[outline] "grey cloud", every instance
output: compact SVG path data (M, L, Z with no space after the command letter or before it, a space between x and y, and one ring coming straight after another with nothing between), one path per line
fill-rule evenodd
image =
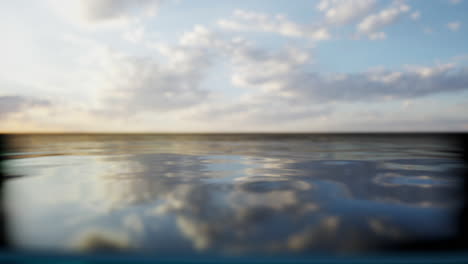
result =
M82 231L79 235L72 243L72 247L80 251L87 252L117 252L122 251L131 247L128 236L122 232L114 231L110 231L97 229L93 230Z
M339 73L327 74L309 71L307 56L301 55L301 51L287 53L281 52L267 56L260 56L247 52L242 52L242 58L236 67L234 84L241 86L251 87L266 90L271 98L278 98L295 103L326 103L334 101L348 102L363 101L378 101L383 100L416 98L434 94L460 91L468 89L468 67L457 67L452 64L439 65L432 67L408 67L403 71L376 70L360 73L353 73L343 74ZM257 71L252 69L262 69Z
M51 105L51 102L47 100L30 97L22 96L0 96L0 118L4 118L10 114L23 111L24 110L33 107L47 107Z
M299 73L290 77L288 84L288 88L294 91L303 98L321 102L334 101L362 101L416 98L439 93L454 92L468 89L468 69L462 68L460 69L449 69L438 72L428 76L423 76L417 72L386 72L379 75L377 77L370 73L348 74L339 76L338 78L324 76L317 73ZM391 76L395 76L393 80Z
M110 19L120 18L127 17L134 13L145 11L150 12L156 12L160 5L164 1L158 0L130 0L132 1L124 0L82 0L81 3L83 14L85 18L92 22L98 22Z

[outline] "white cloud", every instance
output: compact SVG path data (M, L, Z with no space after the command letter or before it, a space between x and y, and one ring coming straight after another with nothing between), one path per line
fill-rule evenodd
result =
M370 12L376 7L377 1L375 0L321 0L317 6L317 9L325 14L326 21L333 24L337 24L341 25L356 21L366 15Z
M383 40L387 38L387 36L385 32L376 32L374 33L370 33L368 36L369 39L372 40Z
M155 112L163 112L186 109L209 101L211 94L210 90L202 87L202 83L213 63L214 59L234 48L239 48L243 45L238 40L231 42L220 37L215 33L200 25L196 25L193 30L180 35L179 43L170 45L154 42L147 43L151 53L147 53L142 56L138 56L100 48L87 63L97 67L89 79L96 80L92 85L100 87L100 104L98 112L107 113L133 114L146 111Z
M219 34L212 31L203 26L199 25L195 25L192 31L186 32L181 36L179 42L181 46L205 48L214 51L214 49L228 49L228 44Z
M139 43L144 39L145 35L145 29L142 25L139 26L128 30L123 33L123 39L133 43Z
M279 34L288 37L303 37L315 40L325 40L331 38L327 28L322 26L300 25L291 21L286 17L282 15L270 16L272 15L242 10L235 10L231 18L229 19L222 19L218 21L218 25L225 30L240 31L266 32Z
M378 12L379 13L372 14L364 18L357 26L357 30L359 34L363 34L368 36L371 38L377 32L383 28L397 21L397 20L402 14L407 13L411 8L403 2L394 2L391 6Z
M461 3L461 0L449 0L450 3L455 5Z
M459 30L461 26L461 23L458 21L453 21L455 22L451 22L447 24L447 28L450 30L455 32Z
M418 11L416 11L412 13L410 17L411 17L411 19L415 20L419 20L421 16L420 12Z
M198 24L194 29L181 35L178 44L170 45L152 44L160 56L148 56L141 58L115 53L109 53L101 58L100 86L105 88L102 94L104 112L121 113L165 113L177 111L179 118L186 118L201 122L208 120L222 120L232 124L249 124L255 128L256 124L273 125L278 121L299 122L306 120L325 120L335 112L334 107L337 102L351 104L356 102L371 103L414 99L439 93L462 91L468 87L468 70L452 64L442 64L431 67L409 66L401 71L390 71L382 69L359 73L333 73L325 74L313 70L310 66L313 61L309 50L297 47L288 46L276 51L271 51L260 48L241 38L230 39L218 32L214 32ZM243 96L224 101L214 97L212 92L202 85L214 61L224 57L231 62L231 82L234 87L246 88L247 93ZM385 38L385 33L373 32L376 38Z
M309 59L309 54L302 50L295 48L288 48L277 53L269 53L259 49L252 49L254 48L241 50L233 56L234 69L232 77L232 80L234 84L242 86L262 88L268 90L277 90L281 85L281 79L286 78L299 66L305 64Z
M161 45L159 48L160 53L168 58L167 64L161 64L158 59L152 58L141 58L116 54L109 54L109 57L105 58L105 66L100 73L103 81L103 88L105 100L110 108L119 112L127 113L136 112L144 110L165 111L181 108L185 108L203 101L208 95L208 91L200 88L200 84L203 77L204 70L210 65L209 56L204 52L197 49L189 49L181 47L170 47Z

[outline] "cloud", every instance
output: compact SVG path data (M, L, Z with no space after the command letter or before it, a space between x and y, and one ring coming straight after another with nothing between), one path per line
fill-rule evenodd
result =
M161 112L190 109L202 104L217 107L216 99L211 91L203 87L203 81L215 60L223 57L232 63L233 71L231 79L236 84L248 83L244 79L249 77L250 72L254 73L251 78L262 78L267 79L289 73L290 69L305 62L309 57L308 53L292 47L273 55L238 37L229 39L200 25L196 25L193 30L182 34L177 44L171 45L152 43L151 47L157 51L159 56L147 56L143 58L112 52L105 52L98 61L102 66L96 74L100 80L99 86L103 88L101 100L105 102L100 113L110 113L133 114L144 111ZM254 115L270 119L274 118L263 113L264 105L254 108L261 112ZM304 115L301 110L291 112L285 116L297 116ZM263 87L267 90L274 90L274 84L264 83ZM240 106L246 107L245 101L228 107L233 109ZM260 59L255 63L250 63L250 56ZM277 117L285 114L276 113ZM251 105L250 101L247 105Z
M199 87L203 78L205 69L211 65L209 57L206 53L198 49L192 49L181 47L172 47L160 45L159 49L160 53L168 59L168 64L161 64L158 59L150 57L143 58L117 54L109 54L109 57L105 58L107 67L101 72L105 91L104 95L107 106L117 112L130 113L145 110L152 110L162 112L180 108L184 108L202 102L208 95L208 91Z
M222 19L218 21L218 24L222 29L236 31L242 31L263 32L274 33L288 37L303 37L315 40L325 40L330 38L330 34L326 27L308 25L306 26L295 23L289 20L286 16L282 15L270 16L272 15L248 11L238 9L234 11L232 17L229 19Z
M51 106L51 102L47 100L24 96L0 96L0 119L4 118L11 114L17 113L31 108L40 107L47 107Z
M430 67L426 66L405 66L401 71L392 71L384 69L373 69L359 73L321 73L312 66L313 58L309 50L301 48L288 46L275 51L267 50L251 45L218 44L223 41L218 37L217 41L209 40L212 44L204 43L212 47L224 47L224 54L231 60L231 82L234 87L247 89L248 93L243 96L228 102L217 102L209 101L190 113L193 119L212 120L228 120L237 124L277 124L277 122L306 122L306 120L320 120L327 121L331 116L338 117L336 103L350 104L359 103L373 103L420 98L441 93L448 93L466 90L468 86L468 69L452 64L438 64ZM199 38L204 41L212 37Z
M449 0L450 3L454 5L461 3L461 0Z
M136 27L131 29L124 32L122 36L123 38L124 39L132 43L140 43L145 38L146 32L145 28L142 26L140 25Z
M131 1L123 0L82 0L81 2L83 14L88 21L94 22L98 22L111 19L126 18L132 15L137 15L143 13L147 15L154 15L163 1L159 0L135 0Z
M378 12L379 13L372 14L366 17L357 25L357 29L358 33L362 35L367 35L371 39L382 39L383 34L379 31L383 28L397 21L402 15L410 10L410 7L403 2L394 2L391 6Z
M461 23L458 21L453 21L455 22L451 22L447 24L447 28L450 30L455 32L459 30L461 26Z
M221 50L228 49L228 42L220 39L216 34L201 26L195 26L193 30L182 35L177 43L170 45L158 42L144 40L140 42L142 49L139 55L128 52L120 52L105 45L85 44L88 49L87 55L83 55L81 67L89 69L83 76L84 80L81 87L99 87L96 97L97 102L93 111L104 115L117 113L125 115L148 111L165 112L180 109L185 109L204 102L208 100L211 92L203 87L203 82L215 59L219 56Z
M288 97L288 91L276 90L275 96L270 95L275 93L276 80L282 76L286 78L294 68L302 67L311 60L309 51L294 47L288 47L277 52L269 52L239 37L229 38L197 24L193 29L181 35L177 44L167 45L159 43L149 43L155 54L143 57L138 57L104 49L92 63L100 65L91 79L100 80L93 85L101 87L100 95L101 107L95 113L107 115L119 114L126 116L141 113L161 113L176 112L182 118L205 121L212 118L218 119L224 115L240 122L274 123L278 120L297 120L323 116L331 111L330 107L302 105L295 106L284 100L280 96ZM220 99L224 94L215 94L204 86L204 80L214 62L221 58L227 59L232 69L231 80L235 86L249 86L254 79L259 80L245 98L230 98L231 102L225 103ZM273 101L278 108L270 108ZM272 82L259 82L272 78Z
M262 49L254 48L240 50L232 58L234 66L232 77L232 81L234 85L250 87L262 88L266 90L276 90L281 84L281 79L285 79L301 65L305 64L309 59L309 55L306 51L296 48L288 48L275 53L268 52Z
M78 234L71 243L71 247L80 251L87 252L117 252L127 250L131 247L131 243L129 238L127 234L120 232L113 231L107 230L93 229L85 230Z
M412 13L410 17L411 17L411 19L415 20L419 20L421 16L420 12L418 11L416 11Z
M73 0L67 1L53 0L49 0L49 2L56 11L65 18L79 25L85 26L108 25L113 25L111 26L126 24L132 20L144 17L151 17L156 15L159 8L164 1L162 0L134 0L130 1L124 0Z
M452 92L464 90L468 88L468 69L464 68L457 68L451 64L445 64L432 67L408 67L407 71L380 71L341 75L333 74L329 76L323 76L313 75L306 78L317 82L311 85L316 87L311 89L303 88L309 93L311 99L316 98L322 100L347 101L373 101L415 98L440 93Z
M433 67L409 66L403 71L373 70L361 73L335 73L325 74L309 70L308 63L310 63L308 55L302 51L287 49L277 53L263 54L259 52L247 51L239 55L232 77L233 84L242 87L259 89L266 93L261 95L269 100L276 98L296 104L305 104L318 103L323 104L331 102L354 102L359 101L372 102L386 100L415 98L440 93L460 91L468 89L468 69L464 67L457 67L453 64L440 64Z
M353 38L363 35L372 40L380 40L388 38L386 34L380 30L396 22L403 14L408 13L411 7L402 0L401 1L395 0L387 7L375 13L371 14L378 6L378 1L374 0L321 0L316 7L325 16L308 25L298 24L289 20L286 16L280 14L274 15L238 9L234 11L230 18L218 20L218 26L224 30L254 32L264 32L275 33L287 37L302 38L306 38L314 40L327 40L331 38L330 28L334 26L354 25L357 22L356 26L357 32ZM414 11L410 17L415 20L419 19L420 15L420 11Z
M340 25L347 24L355 21L361 18L366 15L370 12L376 7L377 1L375 0L321 0L317 6L318 10L324 13L327 22Z
M70 105L77 106L61 112L62 118L56 117L56 123L63 124L71 112L84 116L75 124L81 128L83 124L102 123L103 116L93 117L95 113L121 116L112 128L120 126L130 119L135 126L151 130L159 126L152 124L158 122L170 127L177 122L199 120L199 129L215 127L219 124L206 124L212 117L227 123L233 120L264 124L273 124L278 121L303 122L336 116L337 102L346 103L362 102L371 103L395 100L406 100L444 92L463 91L467 85L466 69L450 65L438 65L430 67L411 67L397 71L382 70L357 73L323 73L315 63L310 49L299 46L286 46L282 49L274 50L266 49L236 35L232 31L268 32L287 37L319 40L331 38L329 30L337 25L352 24L352 30L356 25L358 34L370 39L387 39L384 28L406 15L414 19L419 16L419 11L409 12L410 7L402 1L393 1L391 5L377 9L377 1L323 1L316 7L324 14L323 21L308 25L293 22L288 17L235 9L231 17L218 21L218 25L222 30L216 32L198 24L191 30L182 34L176 43L163 44L147 37L152 31L149 24L139 20L117 33L131 43L111 43L115 50L105 44L115 38L99 37L88 42L77 39L67 39L77 45L76 71L67 71L72 77L63 82L71 90L78 90L87 96L85 101L69 97ZM81 1L82 19L92 25L150 17L155 14L146 12L147 8L158 8L163 1L138 1L134 2L114 1ZM215 76L218 80L224 78L227 87L210 87L214 68L221 59L223 77ZM17 100L10 109L26 109L38 101ZM2 104L0 116L6 116L7 111ZM165 120L178 120L167 124ZM104 126L111 127L110 122Z
M423 66L408 66L399 71L375 69L359 73L321 73L312 67L313 59L309 49L287 46L275 51L266 50L240 38L229 39L218 32L214 32L202 26L195 26L193 30L182 34L178 43L173 45L153 44L160 56L140 58L111 54L107 60L105 70L111 73L104 78L107 89L103 97L106 101L107 111L121 113L135 113L143 111L159 113L178 110L181 116L195 120L229 120L239 123L252 123L273 124L279 121L297 122L307 120L326 119L335 112L336 102L347 103L365 102L371 103L418 98L435 94L462 91L468 88L468 69L451 64L439 64L431 67ZM225 101L213 96L213 92L203 87L203 81L214 62L220 58L227 58L231 65L231 85L249 91L242 96Z
M383 40L387 38L387 36L385 32L376 32L374 33L370 33L368 36L369 39L372 40Z
M206 51L217 52L221 50L231 50L233 46L244 46L243 40L239 38L233 41L238 43L230 43L222 36L218 33L214 32L203 26L199 25L195 25L192 31L186 32L182 34L179 40L179 45L187 47L196 47L201 48Z

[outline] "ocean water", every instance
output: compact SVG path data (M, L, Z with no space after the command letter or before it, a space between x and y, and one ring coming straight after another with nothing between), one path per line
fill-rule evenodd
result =
M460 208L460 180L457 174L464 165L455 154L456 146L443 137L431 135L333 135L307 134L290 135L268 134L132 135L81 134L77 135L10 135L4 169L8 178L3 185L3 199L9 245L13 248L24 250L46 250L72 252L117 251L161 255L259 255L358 252L373 252L401 242L417 239L428 240L448 237L457 233L456 214Z

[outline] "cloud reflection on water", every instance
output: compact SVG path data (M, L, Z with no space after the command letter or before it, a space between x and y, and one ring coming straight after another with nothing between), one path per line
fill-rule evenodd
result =
M382 244L415 236L440 236L453 232L448 216L454 208L452 198L446 195L457 186L447 170L438 169L445 164L455 164L454 160L444 159L428 161L423 156L404 159L409 168L394 165L402 162L395 159L370 160L308 159L306 153L299 151L301 144L285 145L293 154L286 156L280 152L263 152L253 147L247 151L256 155L233 152L228 155L192 155L172 153L137 153L124 155L76 156L46 157L12 160L10 164L24 174L39 176L22 178L8 182L10 210L16 226L13 236L18 247L35 247L46 240L49 248L56 249L105 250L144 250L159 254L180 253L224 253L228 254L306 252L327 250L331 252L369 250ZM33 227L34 221L54 227L41 230ZM34 199L42 194L54 192L54 199ZM389 175L407 180L389 182L381 177ZM28 192L32 199L20 197ZM325 144L320 149L333 148ZM187 153L200 151L196 149ZM262 144L255 142L261 148Z

